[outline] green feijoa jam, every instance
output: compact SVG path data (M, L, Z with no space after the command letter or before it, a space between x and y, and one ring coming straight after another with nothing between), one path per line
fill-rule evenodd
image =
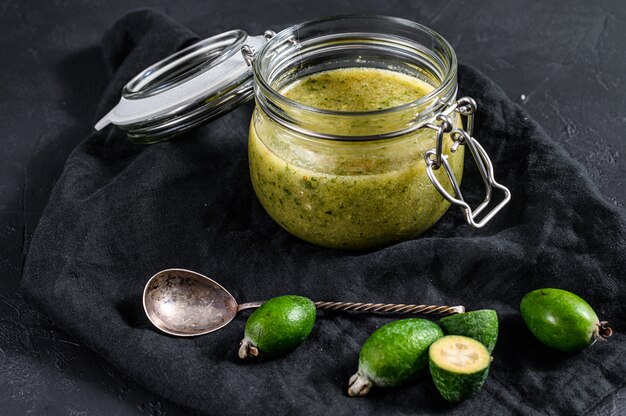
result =
M446 316L440 320L439 324L447 335L459 335L468 337L476 340L482 343L490 353L494 350L497 341L499 325L497 311L490 309L480 310Z
M428 364L427 352L430 345L444 335L440 327L434 322L418 318L412 318L395 321L385 325L374 332L365 342L360 352L358 372L350 378L348 392L349 396L362 396L367 394L372 386L391 387L405 383L416 376L419 371L425 368Z
M345 141L317 139L280 126L258 108L254 112L250 128L248 152L251 180L258 199L269 215L284 229L303 240L322 246L343 249L370 249L413 238L431 227L446 211L450 205L432 184L426 171L424 153L433 148L435 136L431 129L418 129L406 135L389 139L364 141ZM422 79L390 70L374 68L346 68L325 71L305 76L283 87L279 93L297 102L323 110L356 113L385 109L414 101L432 92L435 87ZM323 123L323 128L341 136L375 135L380 131L392 131L397 125L397 115L384 114L374 117L352 117L316 116L315 123ZM463 172L463 146L452 152L452 141L447 134L442 147L456 179L461 179ZM433 173L449 192L453 192L443 168ZM298 117L307 122L306 114L297 113ZM308 126L313 132L319 124Z
M478 392L486 380L492 359L489 352L483 344L471 338L453 335L449 335L437 340L430 346L428 355L430 372L435 385L443 398L451 402L458 402L465 399Z
M523 297L520 304L520 310L524 321L532 334L540 341L549 347L566 352L573 352L582 350L590 346L597 340L604 340L613 334L606 321L600 322L593 308L583 299L574 293L559 288L544 288L531 291Z
M240 342L239 357L243 359L249 356L261 355L270 357L284 354L304 342L312 331L316 318L316 308L314 302L307 298L293 295L287 295L270 299L264 303L250 315L246 323L244 339Z
M415 101L432 91L434 87L424 81L412 76L389 70L362 67L329 70L311 74L295 81L284 88L280 93L288 98L311 107L325 110L358 112L380 110L398 106Z

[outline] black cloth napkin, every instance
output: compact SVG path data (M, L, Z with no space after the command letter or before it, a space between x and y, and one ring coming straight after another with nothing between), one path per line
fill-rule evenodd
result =
M88 135L69 157L32 240L23 278L23 289L61 326L142 384L176 402L212 414L408 414L446 411L452 414L589 414L623 388L626 377L626 342L621 327L625 319L626 222L624 212L605 201L584 170L490 80L470 66L459 67L461 93L473 96L479 105L475 135L492 157L497 178L512 189L513 201L488 227L477 232L464 225L460 212L452 207L440 222L421 237L375 251L347 252L315 247L288 234L270 219L258 202L250 185L246 147L252 103L202 128L168 142L147 146L134 145L115 127ZM407 385L392 389L373 389L367 398L349 398L346 393L348 377L356 371L360 346L375 329L394 318L377 315L320 313L310 339L291 353L278 359L243 362L236 355L246 318L241 315L220 332L189 339L170 337L155 330L144 316L140 297L145 283L156 271L179 266L210 275L230 290L239 301L261 300L283 294L300 294L316 300L335 300L409 303L462 304L469 309L496 308L501 318L501 331L489 379L478 397L450 406L439 397L427 371ZM540 287L559 287L574 291L589 301L601 318L610 320L617 332L610 340L573 355L550 350L531 337L517 310L524 293ZM103 37L102 48L111 78L101 102L98 119L117 102L122 87L137 71L192 42L196 36L163 15L145 9L125 16ZM463 188L470 198L479 198L480 182L468 158Z

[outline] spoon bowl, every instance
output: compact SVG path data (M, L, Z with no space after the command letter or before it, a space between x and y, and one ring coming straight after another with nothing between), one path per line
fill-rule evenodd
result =
M234 297L223 287L213 280L201 274L185 269L168 269L156 273L146 284L143 295L143 304L146 315L153 324L162 331L175 336L197 336L215 331L225 326L237 315L238 305Z

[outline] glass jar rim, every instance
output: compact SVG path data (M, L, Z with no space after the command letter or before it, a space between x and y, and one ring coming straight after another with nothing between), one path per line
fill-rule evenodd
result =
M455 51L448 41L437 32L419 23L406 19L392 16L380 15L363 15L350 14L346 15L339 15L310 20L285 28L274 36L262 47L252 65L255 83L269 93L272 99L297 109L322 115L349 117L350 116L376 116L405 111L422 105L432 100L448 88L450 83L455 81L458 63ZM363 111L347 111L329 110L311 106L293 100L280 93L267 79L260 66L262 61L261 57L279 43L287 41L300 30L324 23L349 19L368 19L393 23L406 26L431 36L443 47L449 59L449 67L443 78L433 90L417 99L408 103L382 109Z

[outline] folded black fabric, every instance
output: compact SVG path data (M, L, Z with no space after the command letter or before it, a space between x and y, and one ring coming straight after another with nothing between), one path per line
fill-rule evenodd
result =
M31 243L22 288L61 326L142 384L176 402L212 414L407 414L448 411L452 414L588 414L623 388L626 377L626 342L620 326L625 320L626 222L624 212L606 202L581 167L491 81L474 69L462 66L459 71L461 92L476 98L479 108L475 135L492 157L498 179L510 187L514 197L509 207L485 229L477 232L464 225L460 212L452 208L437 225L419 238L371 252L346 252L317 247L290 236L269 218L257 201L250 184L246 149L250 104L202 128L168 142L149 146L134 145L115 127L90 134L69 157ZM346 393L348 377L356 371L360 346L373 330L392 319L379 315L321 313L309 341L281 359L241 362L236 354L246 318L241 315L220 332L189 339L166 336L151 326L143 314L140 295L146 280L158 270L179 266L210 275L230 290L239 301L263 300L281 294L299 294L318 300L461 304L470 309L495 308L500 313L501 331L489 379L478 397L450 406L439 397L427 372L410 384L394 389L373 389L368 398L349 398ZM540 287L562 287L585 297L602 318L613 322L617 334L577 355L557 352L540 345L527 331L517 310L522 294ZM101 116L116 103L122 86L140 69L192 42L196 36L161 14L146 10L129 13L105 35L102 46L111 77L97 116ZM465 194L479 196L480 182L468 162L463 187Z

